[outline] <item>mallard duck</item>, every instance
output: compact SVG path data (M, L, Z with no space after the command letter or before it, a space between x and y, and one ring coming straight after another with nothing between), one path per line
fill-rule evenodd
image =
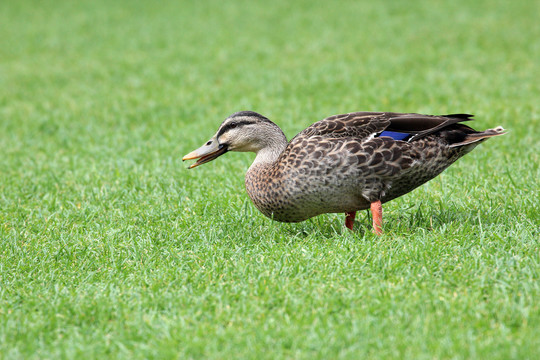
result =
M472 114L457 114L438 116L409 113L373 112L356 112L331 116L313 124L288 141L281 128L265 117L253 111L241 111L231 115L222 122L214 136L201 147L184 156L183 160L198 159L189 169L209 162L230 151L255 152L256 156L245 177L245 185L249 196L254 204L265 216L280 222L299 222L324 213L346 213L345 226L352 230L356 211L372 209L373 231L379 235L382 231L382 204L405 194L435 177L458 159L469 152L487 138L504 134L504 129L500 127L479 132L461 123L472 120Z

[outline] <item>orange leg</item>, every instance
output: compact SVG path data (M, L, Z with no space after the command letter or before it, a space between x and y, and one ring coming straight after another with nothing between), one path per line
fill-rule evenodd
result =
M345 215L346 213L345 225L348 229L353 230L353 226L355 217L356 215L356 211L352 212L346 212Z
M373 232L378 235L382 235L382 204L380 200L379 200L372 203L371 204L371 209L373 221Z

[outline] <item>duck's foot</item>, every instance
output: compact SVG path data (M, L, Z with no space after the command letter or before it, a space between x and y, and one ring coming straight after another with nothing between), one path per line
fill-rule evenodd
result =
M373 232L378 235L382 235L382 204L380 200L376 201L371 203L371 209L373 221Z
M356 211L352 212L347 212L345 213L346 217L345 221L345 225L348 229L353 230L353 226L355 217L356 215Z

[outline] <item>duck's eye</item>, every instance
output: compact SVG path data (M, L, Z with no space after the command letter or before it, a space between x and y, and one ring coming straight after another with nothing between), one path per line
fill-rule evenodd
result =
M236 128L238 124L235 122L231 122L229 125L230 128Z

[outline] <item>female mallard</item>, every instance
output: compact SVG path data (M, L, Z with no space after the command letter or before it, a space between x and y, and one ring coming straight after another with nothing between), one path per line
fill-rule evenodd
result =
M280 128L264 116L251 111L243 111L232 114L222 123L217 132L205 145L183 157L183 160L198 159L190 168L209 162L229 151L256 152L256 157L246 174L245 183L248 194L255 206L266 216L281 222L299 222L323 213L346 212L345 225L352 230L356 211L372 208L374 233L381 234L382 216L382 204L407 193L436 176L458 159L487 138L503 134L505 130L501 127L480 132L460 123L471 120L472 115L458 114L439 116L400 113L360 112L332 116L315 123L298 134L289 143Z

